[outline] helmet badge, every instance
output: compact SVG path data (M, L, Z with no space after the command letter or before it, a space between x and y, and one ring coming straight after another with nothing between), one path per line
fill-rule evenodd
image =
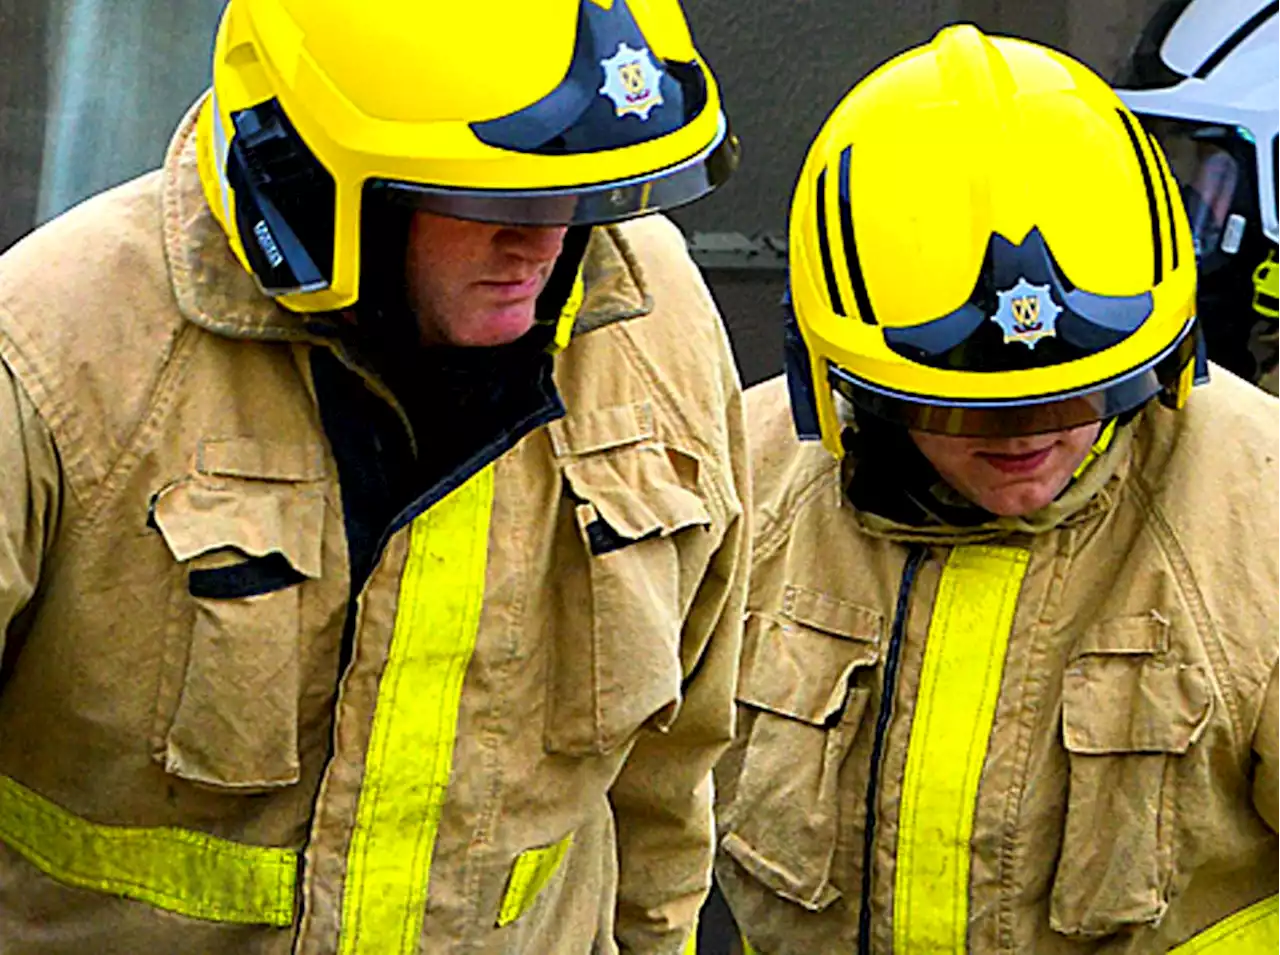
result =
M647 49L633 49L625 43L620 43L614 55L601 61L605 83L597 92L612 99L617 117L635 113L643 121L648 119L650 111L664 102L659 85L663 73L654 63Z
M1052 299L1048 286L1032 285L1023 277L1011 288L998 293L998 309L990 318L1002 328L1005 343L1020 342L1033 349L1039 340L1049 337L1056 337L1056 319L1062 310Z

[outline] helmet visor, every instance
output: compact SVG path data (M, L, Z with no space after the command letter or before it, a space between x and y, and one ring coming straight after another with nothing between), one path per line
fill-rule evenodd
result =
M509 225L542 226L599 225L623 220L684 205L710 193L728 179L738 163L740 150L737 139L729 132L722 118L715 140L704 151L681 163L649 174L625 180L579 186L534 190L474 190L381 179L370 180L365 188L383 199L441 216Z
M1070 393L1017 399L954 401L907 395L867 382L834 365L829 367L829 382L835 394L852 406L907 429L956 436L989 437L1011 437L1067 430L1116 416L1138 408L1157 395L1176 396L1185 368L1197 358L1198 331L1192 318L1176 341L1157 358L1123 375L1093 387Z

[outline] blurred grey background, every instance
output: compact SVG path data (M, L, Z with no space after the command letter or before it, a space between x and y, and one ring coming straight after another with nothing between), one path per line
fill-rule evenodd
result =
M1046 42L1079 57L1110 78L1160 0L735 0L685 0L697 43L719 76L730 118L744 145L743 167L720 193L677 214L728 320L744 380L753 383L779 370L781 357L776 305L781 292L783 255L776 240L785 235L785 215L792 183L807 144L826 113L852 84L883 60L928 38L944 24L968 20L987 30ZM210 42L223 0L0 0L0 250L34 226L91 194L159 164L171 129L208 81Z

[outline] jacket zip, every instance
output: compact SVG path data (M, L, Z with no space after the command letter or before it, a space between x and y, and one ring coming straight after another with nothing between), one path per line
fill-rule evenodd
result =
M866 821L864 833L863 864L858 940L858 955L870 955L871 899L876 813L880 764L883 757L884 743L892 713L897 674L912 589L916 575L925 555L925 547L914 544L910 549L902 573L891 632L891 637L886 654L881 695L877 717L865 805Z
M373 552L372 567L376 566L391 537L490 463L498 459L532 431L564 416L566 409L557 391L553 400L512 423L501 433L396 514L380 536ZM299 926L306 911L305 879L308 853L323 786L318 786L313 799L306 838L298 851L297 887L294 924ZM332 352L347 369L378 388L378 393L393 409L406 427L411 444L416 448L412 427L398 402L376 378L372 378L340 348ZM354 639L354 625L358 616L358 599L369 583L366 578L358 593L352 593L349 599L338 670L339 683L345 675L353 649L347 642ZM336 742L331 731L322 777L327 773L335 752ZM296 955L303 940L302 933L297 932L289 950Z

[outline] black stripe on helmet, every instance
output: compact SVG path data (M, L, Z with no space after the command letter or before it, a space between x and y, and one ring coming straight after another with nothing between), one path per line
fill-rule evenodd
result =
M842 316L847 316L836 282L830 245L827 229L826 204L826 168L817 177L815 201L819 248L826 286L835 313Z
M1147 134L1152 153L1156 158L1167 215L1169 225L1171 252L1171 268L1176 271L1179 266L1179 253L1174 205L1172 200L1173 186L1168 165L1156 138L1148 130Z
M863 322L873 325L877 324L867 290L858 255L851 210L851 146L846 146L841 154L839 169L839 191L841 231L849 277L854 294L859 315Z
M1163 279L1163 246L1158 203L1155 192L1151 170L1143 150L1136 123L1125 110L1117 109L1119 115L1133 147L1142 175L1147 196L1152 232L1154 267L1154 276L1153 285L1159 285Z

